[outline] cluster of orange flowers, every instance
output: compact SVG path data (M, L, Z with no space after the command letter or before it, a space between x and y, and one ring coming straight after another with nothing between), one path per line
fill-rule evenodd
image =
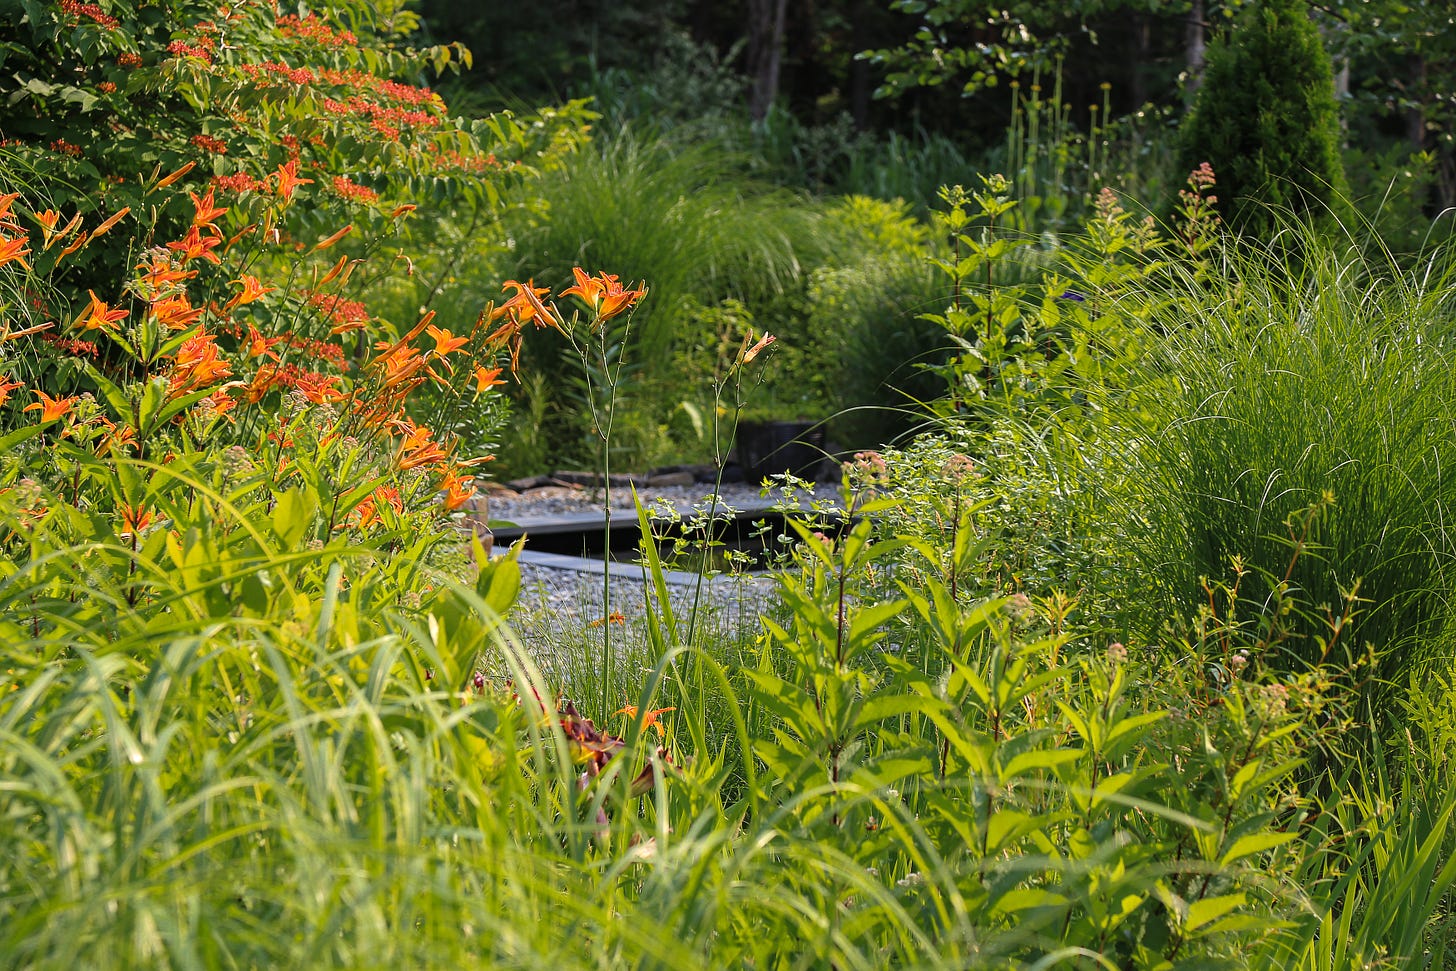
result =
M545 288L512 280L502 287L512 296L476 320L468 333L456 334L434 323L432 311L396 341L380 340L353 385L345 385L342 347L304 334L267 335L233 314L275 291L250 274L240 274L227 301L193 305L187 289L203 265L221 266L231 246L257 229L250 225L229 239L219 225L229 209L216 203L216 182L190 196L194 212L182 237L145 250L119 302L92 291L69 327L72 335L103 335L127 348L135 333L121 331L134 312L144 325L179 334L166 353L141 363L165 377L169 402L189 395L211 416L224 415L241 403L259 403L276 387L292 388L310 403L339 405L335 436L349 423L390 444L390 467L398 472L420 471L432 475L446 511L461 508L475 492L469 467L487 459L461 460L454 455L458 442L408 418L405 408L410 393L428 381L458 391L473 384L476 395L504 382L497 358L509 353L512 370L518 364L524 326L568 328ZM561 291L560 297L575 296L590 310L593 329L627 310L645 295L645 289L624 287L614 274L592 276L577 268L574 285ZM106 233L130 213L123 208L88 231L80 214L64 224L55 210L33 213L44 252L60 246L59 260ZM372 320L361 303L316 290L303 296L334 334L367 328ZM30 236L9 212L18 195L0 196L0 266L13 263L29 269ZM137 446L138 430L97 413L83 418L98 455L114 455ZM398 490L382 485L357 505L344 525L364 530L384 521L385 510L403 511ZM23 410L38 411L41 423L57 422L75 414L82 398L32 389L35 399ZM311 181L299 175L297 159L284 163L262 186L287 203L296 188ZM354 264L344 256L315 286L344 285ZM308 370L286 359L288 351L302 352L310 361L327 361L333 373ZM54 320L21 330L0 332L0 342L55 328ZM24 386L20 381L0 375L0 406ZM132 510L126 528L139 532L146 524L145 510ZM154 190L176 183L194 166L190 163L157 183ZM231 357L217 342L218 333L237 339L237 350ZM350 226L315 247L332 246ZM61 435L71 435L79 428L74 419ZM68 336L69 343L95 348L91 343Z

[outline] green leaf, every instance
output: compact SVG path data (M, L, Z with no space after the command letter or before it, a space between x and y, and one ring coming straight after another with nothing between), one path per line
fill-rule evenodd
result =
M1219 860L1221 866L1226 865L1233 861L1277 847L1298 838L1298 834L1293 832L1265 832L1252 834L1238 838L1223 854Z
M319 508L317 494L301 485L278 495L271 519L274 531L288 549L297 548Z
M808 740L822 737L825 732L824 724L814 707L812 699L804 690L768 672L749 669L745 669L742 674L751 682L750 691L753 699L777 715L800 737Z
M1204 898L1193 902L1188 907L1185 922L1185 926L1188 931L1193 931L1219 918L1244 905L1247 896L1241 892Z
M0 437L0 453L8 452L16 446L40 434L44 430L45 425L38 424L22 427Z

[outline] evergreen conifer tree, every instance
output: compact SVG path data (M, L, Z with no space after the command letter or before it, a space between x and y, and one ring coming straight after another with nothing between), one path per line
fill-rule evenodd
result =
M1349 196L1339 148L1342 138L1330 60L1304 0L1256 0L1244 9L1232 31L1210 49L1206 73L1195 105L1180 134L1185 171L1209 161L1217 176L1221 215L1233 229L1262 235L1276 226L1280 211L1322 218Z

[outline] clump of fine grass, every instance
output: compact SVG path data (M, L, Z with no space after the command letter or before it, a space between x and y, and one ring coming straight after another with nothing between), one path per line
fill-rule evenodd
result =
M1456 369L1456 338L1449 292L1454 266L1449 249L1430 253L1414 271L1403 271L1387 254L1364 252L1349 240L1327 240L1308 227L1292 226L1265 245L1249 239L1225 246L1211 266L1172 274L1155 320L1167 334L1145 363L1141 413L1119 422L1120 444L1102 459L1119 484L1109 498L1131 531L1131 544L1142 562L1142 602L1156 612L1167 609L1175 593L1195 589L1201 577L1219 576L1237 556L1249 575L1245 592L1267 599L1282 585L1296 590L1309 605L1335 605L1358 586L1361 609L1342 641L1355 652L1369 643L1382 653L1376 678L1389 682L1436 650L1456 591ZM1315 525L1296 567L1285 571L1294 534L1288 517L1324 497L1333 501ZM1329 645L1314 639L1290 663L1318 663Z

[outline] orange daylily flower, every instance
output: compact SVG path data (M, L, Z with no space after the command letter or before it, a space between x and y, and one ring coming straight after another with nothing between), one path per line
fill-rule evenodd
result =
M227 412L233 410L237 403L225 386L204 399L199 404L209 407L215 416L225 416ZM232 417L228 419L229 423L233 421Z
M41 213L33 213L34 217L41 226L43 235L43 249L49 249L52 242L57 235L55 228L59 220L60 213L54 210L49 209Z
M376 360L370 365L383 371L382 382L385 389L397 388L406 382L415 379L418 373L425 365L425 359L417 348L406 346L396 348Z
M272 348L277 344L284 341L285 337L265 337L250 323L248 327L247 353L250 358L266 356L278 361L278 355Z
M396 488L380 486L358 504L351 513L354 528L361 530L382 521L379 512L380 503L387 504L397 514L403 512L403 504Z
M106 302L100 300L92 290L88 290L91 299L91 303L81 316L76 319L73 326L83 331L98 330L109 331L113 330L115 323L128 316L128 311L121 309L112 310Z
M309 401L318 404L323 404L330 401L344 400L345 396L335 385L341 378L337 375L324 375L311 373L299 376L294 387Z
M419 425L408 418L400 418L390 422L389 427L401 435L403 439L396 454L396 459L402 471L422 465L446 459L448 455L440 445L432 439L432 432L427 426Z
M550 288L536 288L532 279L523 284L515 280L508 280L502 285L502 289L514 288L517 294L491 312L492 321L508 314L519 327L533 320L538 327L549 326L562 330L562 325L557 315L547 309L539 297L550 292Z
M155 515L143 506L134 507L127 505L119 505L118 510L122 520L122 528L117 535L137 537L148 526L155 520Z
M231 373L231 364L220 356L212 335L205 332L184 342L177 352L168 389L168 398L172 399L207 386Z
M17 262L27 270L31 269L24 258L30 251L27 238L22 236L12 239L0 235L0 266L13 262Z
M467 501L475 495L476 491L473 485L473 477L466 476L462 477L458 475L456 469L450 468L444 474L438 489L444 493L442 504L445 512L452 512L464 505Z
M177 268L169 256L161 251L154 251L150 256L150 265L144 262L137 265L137 269L143 272L138 282L142 287L144 296L153 297L175 288L185 281L196 276L198 271Z
M626 290L615 274L600 273L595 277L590 277L580 267L573 267L573 274L577 283L561 292L562 297L576 295L593 310L596 323L601 323L614 317L630 307L647 293L645 288Z
M20 197L20 192L6 194L0 195L0 221L5 220L8 215L12 203Z
M193 326L205 311L205 308L193 308L184 292L153 301L148 311L155 320L171 330L185 330Z
M118 454L120 449L136 447L136 430L129 425L118 426L103 416L98 416L101 423L106 429L106 433L98 443L95 452L98 457Z
M244 386L244 401L249 404L257 404L274 386L278 385L280 375L277 366L270 364L262 364Z
M234 296L226 305L226 309L231 309L236 306L252 303L268 293L275 292L277 288L263 286L255 276L245 274L238 280L233 282L241 283L243 287L242 292Z
M600 627L607 624L616 625L626 625L626 616L618 611L614 611L604 618L599 618L590 622L589 626L596 627ZM634 706L631 711L634 716L637 710Z
M200 229L209 229L212 235L221 235L221 232L214 221L228 212L227 207L217 207L214 202L215 186L209 186L205 194L200 197L194 193L189 193L194 205L195 214L192 223L193 227Z
M312 184L314 180L305 178L300 178L297 173L298 159L291 159L290 161L278 167L276 192L278 196L286 200L291 198L296 187L306 184Z
M421 427L418 431L424 432L424 440L418 440L413 436L396 453L396 465L400 472L448 459L449 455L441 445L429 438L429 429Z
M79 400L79 396L73 396L57 399L52 398L41 390L32 391L40 400L25 407L23 411L42 409L41 420L43 424L58 419L70 413L75 403Z
M462 347L469 343L469 337L456 337L447 329L439 328L431 325L426 327L426 331L436 342L434 353L443 358L449 354L456 352Z
M665 707L648 711L643 717L642 730L659 727L660 715L675 711L676 707ZM613 714L625 714L630 718L636 718L638 714L638 706L626 705Z
M216 265L221 265L221 257L212 251L223 242L222 236L201 236L198 227L193 226L181 241L166 243L167 247L179 253L181 260L184 264L196 258L201 258Z
M23 387L23 383L5 378L0 378L0 406L3 406L9 399L11 392L15 390Z
M474 368L474 375L476 382L476 393L478 394L487 390L492 387L506 383L498 377L502 373L502 368L487 369L481 365Z

